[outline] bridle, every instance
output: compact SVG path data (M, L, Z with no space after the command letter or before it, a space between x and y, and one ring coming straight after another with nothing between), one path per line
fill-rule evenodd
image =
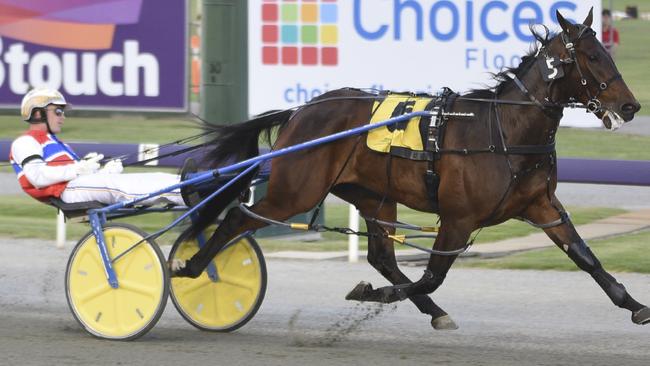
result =
M621 74L617 72L606 81L599 83L596 76L587 63L587 68L591 75L596 81L598 85L596 93L592 95L591 89L579 63L577 59L577 53L576 44L582 39L588 37L595 37L596 32L588 26L580 24L578 27L579 32L577 37L572 41L566 32L560 33L560 39L569 53L569 58L559 60L559 65L566 65L575 64L580 78L580 84L584 87L588 100L586 104L587 111L595 114L602 111L602 103L598 98L602 92L606 90L610 84L617 80L622 80ZM541 50L547 58L549 57L546 53L546 49L542 46Z
M546 96L542 101L532 95L521 79L513 73L506 74L530 101L521 101L475 98L459 96L458 99L499 104L526 105L534 105L540 108L546 114L552 117L557 115L550 110L561 108L584 108L588 111L595 114L602 111L602 102L597 98L614 82L622 78L621 74L617 72L611 78L604 82L597 82L597 92L593 95L587 80L577 59L577 53L576 44L583 38L596 35L595 31L584 25L577 25L579 29L578 36L572 41L564 31L560 35L561 41L569 53L569 57L565 58L556 57L549 54L546 44L542 44L535 55L536 62L542 65L542 70L546 66L547 70L553 72L549 75L542 73L544 80L548 82ZM579 104L576 97L570 97L567 102L556 102L551 99L551 88L555 85L554 82L565 75L564 71L560 66L575 64L580 78L580 84L584 87L588 100L586 105ZM587 63L587 68L595 80L597 78ZM533 66L532 62L523 73L527 72Z

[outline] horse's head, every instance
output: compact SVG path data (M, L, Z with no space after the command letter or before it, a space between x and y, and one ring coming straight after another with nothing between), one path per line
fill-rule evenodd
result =
M608 129L615 129L634 118L634 114L642 108L623 80L612 58L595 36L596 34L590 27L593 20L593 7L582 24L573 24L557 12L557 19L563 31L548 45L548 52L560 58L554 65L548 64L549 70L553 70L556 65L564 66L564 75L561 81L561 87L566 97L573 99L582 103L603 122Z

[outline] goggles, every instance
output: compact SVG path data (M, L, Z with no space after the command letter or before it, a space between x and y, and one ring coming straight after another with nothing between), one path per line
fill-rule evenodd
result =
M63 107L57 107L53 109L48 109L51 111L55 113L55 115L60 117L65 115L65 112Z

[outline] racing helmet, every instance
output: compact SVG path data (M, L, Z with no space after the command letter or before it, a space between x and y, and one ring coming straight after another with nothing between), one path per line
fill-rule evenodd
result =
M38 88L30 91L23 97L21 105L21 115L24 121L29 122L42 122L32 120L33 116L33 111L36 109L41 109L46 107L51 104L66 106L67 102L61 93L57 90L44 88Z

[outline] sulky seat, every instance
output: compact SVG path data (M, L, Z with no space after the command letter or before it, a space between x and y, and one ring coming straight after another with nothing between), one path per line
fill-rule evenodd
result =
M93 201L73 203L64 203L61 199L57 198L50 198L48 203L62 211L66 218L74 218L79 217L86 216L89 209L96 209L101 208L106 206L102 203L97 201Z

